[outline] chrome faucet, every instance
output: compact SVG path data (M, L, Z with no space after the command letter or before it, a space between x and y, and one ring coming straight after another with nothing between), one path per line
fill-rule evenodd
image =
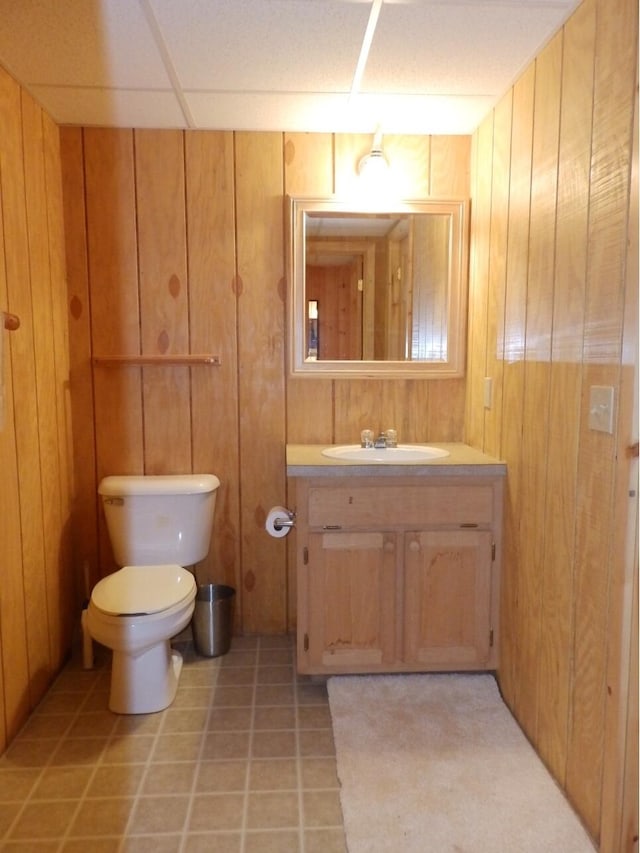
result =
M395 429L390 429L385 431L381 431L374 440L374 431L367 429L361 431L361 448L372 448L383 449L388 447L393 448L397 447L397 433Z
M387 437L385 433L381 432L375 440L374 445L375 448L387 448Z

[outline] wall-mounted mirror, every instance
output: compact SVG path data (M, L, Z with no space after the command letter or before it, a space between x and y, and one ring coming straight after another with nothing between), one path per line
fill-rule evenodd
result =
M405 201L374 208L332 199L290 198L289 296L290 370L295 376L448 378L463 375L466 331L468 202L461 200Z

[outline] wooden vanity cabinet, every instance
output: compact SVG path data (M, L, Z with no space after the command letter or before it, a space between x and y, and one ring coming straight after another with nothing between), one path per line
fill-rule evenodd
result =
M298 479L296 486L297 505L298 671L309 674L462 670L487 670L496 668L498 645L498 591L501 544L502 478L460 476L431 478L372 477Z

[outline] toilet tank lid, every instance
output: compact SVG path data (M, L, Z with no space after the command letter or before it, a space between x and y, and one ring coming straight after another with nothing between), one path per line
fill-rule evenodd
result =
M98 491L100 495L111 496L146 495L211 493L216 490L220 484L218 477L212 474L191 474L189 475L114 475L103 478L99 485Z

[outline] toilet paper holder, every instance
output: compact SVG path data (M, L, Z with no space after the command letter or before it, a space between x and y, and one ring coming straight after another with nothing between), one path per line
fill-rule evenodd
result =
M295 527L296 515L295 511L287 510L287 518L279 516L274 519L273 523L276 530L280 530L284 528L291 528Z

